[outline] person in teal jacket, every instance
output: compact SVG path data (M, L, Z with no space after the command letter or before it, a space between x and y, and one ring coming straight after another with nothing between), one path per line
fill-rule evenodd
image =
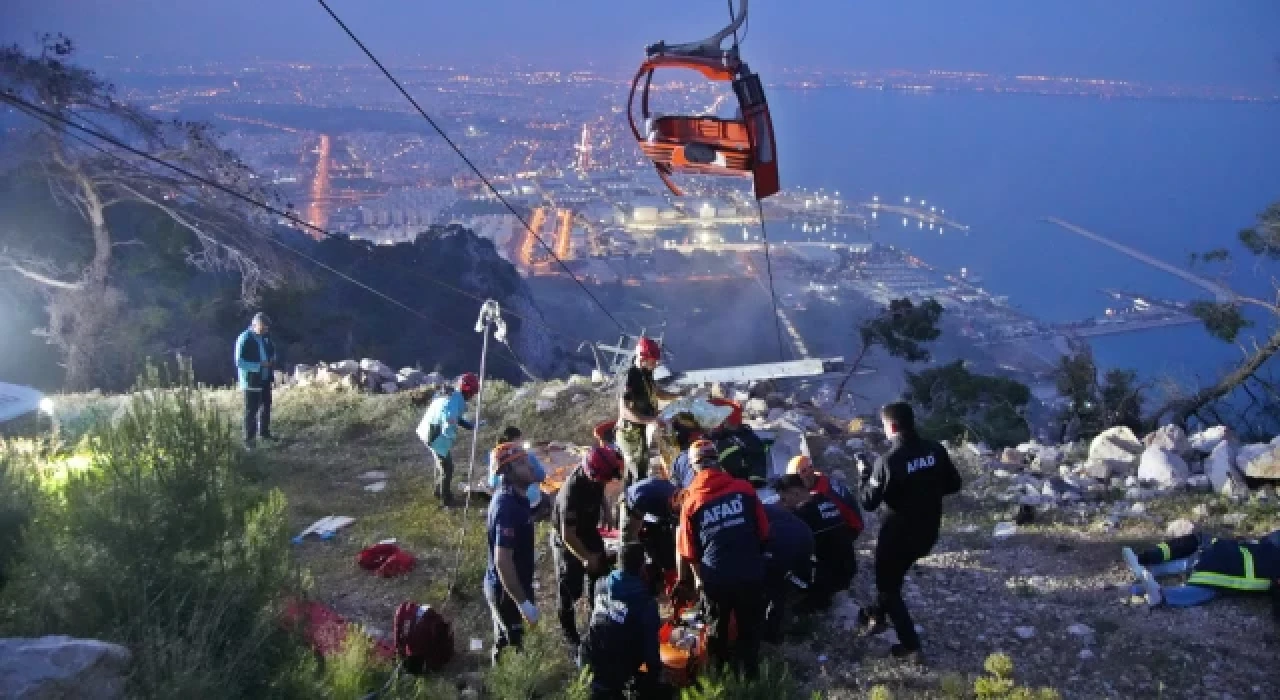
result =
M240 334L236 342L234 359L237 370L240 388L244 395L244 439L246 447L252 448L259 436L263 439L272 441L276 439L270 430L273 379L276 366L276 350L269 335L270 319L265 313L258 312L253 318L249 327Z
M464 373L456 383L455 390L441 392L433 399L417 429L417 434L429 450L435 464L437 480L435 494L447 508L453 504L451 485L454 467L450 452L457 439L459 426L472 431L476 427L464 417L466 402L479 391L479 379L474 373Z

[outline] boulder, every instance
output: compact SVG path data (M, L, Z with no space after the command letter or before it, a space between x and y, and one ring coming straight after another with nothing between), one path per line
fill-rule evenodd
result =
M1101 481L1106 481L1110 479L1115 469L1115 462L1108 460L1092 460L1092 459L1084 465L1084 473L1091 478Z
M1259 479L1280 479L1280 446L1274 446L1267 444L1251 445L1242 448L1236 460L1236 464L1245 477Z
M590 387L592 383L590 378L586 376L574 374L569 377L568 382L570 386Z
M993 452L988 446L983 443L966 443L963 448L974 456L981 458L987 458L992 456Z
M398 382L393 381L388 382L383 382L380 386L381 392L385 394L393 394L398 392L399 388Z
M1162 487L1172 487L1184 483L1190 475L1189 469L1183 459L1174 451L1160 446L1154 443L1142 453L1137 476L1141 482L1153 482Z
M29 699L60 698L74 698L86 700L114 700L125 697L125 675L132 654L125 647L96 640L77 639L67 636L48 636L39 638L0 638L0 697Z
M365 358L360 361L360 369L367 373L372 374L379 378L389 380L394 379L397 375L391 368L381 361Z
M441 373L437 372L432 372L426 375L426 385L438 388L445 386L447 382Z
M1230 443L1224 440L1218 443L1205 461L1205 473L1209 477L1213 492L1225 495L1232 495L1240 493L1244 486L1243 480L1233 464L1232 447Z
M1190 454L1192 447L1184 431L1179 425L1164 425L1144 438L1144 444L1148 447L1159 447L1180 456Z
M1166 537L1173 539L1193 534L1195 530L1195 525L1190 519L1182 518L1172 522L1167 526L1165 531Z
M539 414L553 410L555 406L554 402L546 399L540 399L535 402L535 409Z
M1002 451L1000 461L1005 464L1022 466L1024 464L1022 455L1016 448L1008 447Z
M1218 444L1229 439L1229 430L1224 426L1214 426L1191 435L1189 439L1189 443L1192 449L1205 454L1211 453Z
M339 362L329 363L327 366L330 371L344 376L354 374L360 370L360 364L353 360L344 360Z
M568 386L558 382L552 382L544 387L539 394L540 398L545 399L550 401L554 401L560 397L564 392L568 390Z
M293 379L296 383L304 385L308 383L314 379L316 374L316 368L310 365L299 364L294 366Z
M1128 427L1118 426L1109 429L1095 437L1089 447L1088 459L1090 463L1109 463L1113 469L1128 472L1137 466L1144 447Z
M1187 482L1187 487L1193 491L1204 492L1209 492L1213 490L1212 482L1209 476L1204 474L1197 474L1190 477Z
M1058 469L1062 463L1064 455L1060 448L1052 447L1042 447L1034 458L1031 466L1033 470L1047 473Z
M766 415L769 411L768 403L764 399L755 398L746 402L745 411L748 413L760 416Z

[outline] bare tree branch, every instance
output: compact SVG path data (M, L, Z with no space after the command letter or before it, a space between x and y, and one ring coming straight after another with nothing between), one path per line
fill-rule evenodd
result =
M0 265L5 269L11 270L28 279L48 287L65 290L80 290L83 286L83 282L68 282L51 277L24 266L8 256L0 254Z

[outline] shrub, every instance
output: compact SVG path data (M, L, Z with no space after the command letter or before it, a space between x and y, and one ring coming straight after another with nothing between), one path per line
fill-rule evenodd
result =
M714 670L703 676L691 687L684 690L681 695L681 700L776 700L780 698L791 698L800 696L801 691L785 664L766 662L761 665L758 678L754 681L748 680L738 674L729 672L725 669Z
M532 627L527 625L521 651L508 648L504 650L497 665L490 669L485 680L486 689L492 697L515 700L556 697L555 691L564 687L575 670L569 662L566 648L558 631L552 629L555 625L553 620L549 618Z
M984 669L989 675L975 679L974 689L977 700L1060 700L1060 695L1056 690L1046 687L1038 689L1017 686L1013 676L1015 668L1012 660L1007 654L995 653L988 657L984 663Z
M0 591L4 588L22 545L24 533L31 520L35 502L35 493L31 476L36 461L29 448L31 444L0 443Z
M33 518L41 527L29 529L18 556L21 562L0 599L0 625L16 634L39 635L54 633L115 641L134 651L129 680L132 697L224 698L278 695L277 677L299 664L300 644L278 624L283 599L297 590L299 580L291 564L284 498L279 492L262 493L248 480L246 465L227 418L195 390L189 367L182 367L174 386L165 386L159 371L150 366L123 410L114 420L94 423L85 442L86 455L60 477L46 461Z

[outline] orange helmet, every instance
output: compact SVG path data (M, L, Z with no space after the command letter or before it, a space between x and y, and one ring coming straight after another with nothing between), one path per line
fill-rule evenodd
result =
M807 477L813 473L813 465L812 461L809 457L802 455L797 455L790 460L787 467L787 474L796 474Z
M650 338L641 337L637 345L637 355L642 360L661 360L661 349L657 342Z
M688 451L690 461L695 467L700 469L705 467L718 465L719 457L718 450L712 441L704 439L698 439L690 447Z
M519 443L509 442L498 444L490 453L490 471L494 474L502 474L508 465L515 461L528 456L526 451Z

